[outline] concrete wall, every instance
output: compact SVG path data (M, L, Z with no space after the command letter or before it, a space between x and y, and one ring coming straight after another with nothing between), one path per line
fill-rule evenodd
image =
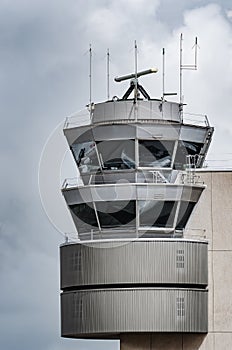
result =
M204 182L207 186L188 224L185 237L206 238L209 242L209 257L208 261L209 283L209 298L208 311L209 331L207 335L187 334L141 334L121 335L121 350L173 350L177 349L192 350L228 350L232 348L232 171L219 172L209 171L199 172L200 180Z

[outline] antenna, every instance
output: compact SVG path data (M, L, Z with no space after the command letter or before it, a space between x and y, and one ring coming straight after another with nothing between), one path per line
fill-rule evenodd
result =
M134 95L135 101L137 104L138 90L138 78L137 74L138 70L138 52L136 39L134 44L135 54L135 84Z
M182 71L185 70L197 70L197 55L199 46L198 45L198 40L196 36L195 38L195 42L192 48L195 48L194 59L194 64L188 65L183 64L183 35L181 32L180 39L180 104L184 105L183 104L183 76Z
M134 73L130 74L124 76L116 77L113 79L117 82L121 82L125 80L134 79L137 75L137 79L141 76L150 74L159 72L157 68L150 68L152 69L148 69L143 71L137 72L136 76Z
M181 32L180 39L180 93L179 91L180 97L180 104L182 104L182 71L183 67L182 63L183 47L182 48L183 44L183 35Z
M110 96L109 84L110 72L110 66L109 68L110 62L110 56L109 49L107 49L107 99L109 102Z
M89 48L89 107L90 115L91 117L92 109L92 48L90 43Z
M195 37L195 43L192 48L192 49L195 48L195 68L197 71L197 56L198 50L196 49L200 48L198 44L198 39L199 38Z
M162 64L163 62L162 67L163 72L162 77L163 77L162 82L162 98L164 99L165 83L165 48L163 48L162 53L162 54L163 59Z
M138 83L138 77L149 74L158 72L158 69L154 68L153 68L146 70L131 74L114 78L115 81L118 82L131 79L130 86L122 98L123 100L128 99L128 98L132 92L133 91L137 88L137 90L139 90L146 99L150 100L150 97L143 87L139 84ZM136 80L137 82L137 87L136 84ZM136 78L137 76L137 80Z

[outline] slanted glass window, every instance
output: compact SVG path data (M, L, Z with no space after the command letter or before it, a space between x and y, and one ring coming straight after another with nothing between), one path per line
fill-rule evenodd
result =
M187 164L187 156L190 155L198 155L203 145L204 144L194 142L180 141L179 140L174 164L174 168L178 170L183 169L184 169L185 164Z
M92 171L97 171L100 167L97 155L96 149L96 145L94 141L86 141L88 142L78 143L74 143L71 147L71 149L74 155L77 164L81 173L86 173Z
M174 141L170 141L150 140L139 140L139 166L142 167L155 167L159 168L166 167L171 167L172 156L174 147Z
M82 204L70 205L69 207L72 212L74 216L74 221L77 227L77 229L79 233L88 232L92 229L97 229L98 227L97 221L94 209L92 205L92 203L84 203Z
M164 228L169 228L173 227L176 208L177 203L174 201L157 201L153 200L155 201L139 201L140 226L158 227L159 228L163 227Z
M135 201L114 201L96 202L96 206L99 219L100 223L102 229L107 228L119 228L123 226L130 227L135 227L135 218L136 216Z
M135 151L134 140L113 140L109 141L103 141L97 142L97 146L99 155L103 170L117 170L135 168Z
M179 229L184 229L190 216L195 205L195 202L192 202L182 201L180 207L177 221L176 228Z

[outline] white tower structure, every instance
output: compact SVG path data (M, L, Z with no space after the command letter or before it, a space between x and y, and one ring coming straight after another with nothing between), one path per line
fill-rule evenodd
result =
M78 239L74 242L67 242L61 246L61 306L62 336L74 338L120 338L122 342L121 349L151 349L150 340L156 337L180 334L206 334L208 329L208 242L204 237L198 238L185 234L185 228L206 185L198 180L197 169L201 168L210 144L213 132L206 115L199 121L184 119L183 104L150 97L138 80L144 74L154 73L153 69L115 79L118 81L131 79L129 88L121 99L117 98L90 106L90 115L84 123L67 120L64 128L64 132L80 174L79 184L65 182L62 192L78 232ZM127 346L130 338L133 345Z

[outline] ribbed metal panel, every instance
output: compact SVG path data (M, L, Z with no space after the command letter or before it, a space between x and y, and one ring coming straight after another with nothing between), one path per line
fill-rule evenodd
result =
M135 119L134 106L134 102L131 100L122 100L120 101L109 101L106 103L100 103L96 104L93 113L93 123L95 124L103 122L126 120L126 121ZM161 101L149 100L151 101L137 101L137 120L165 120L177 122L181 122L181 118L179 108L179 104L175 102L166 102L162 104L163 108L161 110Z
M207 291L203 290L177 289L161 289L145 288L143 289L122 289L92 290L62 293L61 297L62 317L62 336L67 337L98 337L114 336L120 333L131 332L188 332L203 333L207 332Z
M208 280L207 243L199 241L189 241L181 239L171 240L166 239L164 240L151 240L147 241L141 240L133 241L90 243L86 244L70 244L61 246L61 289L86 285L129 284L163 283L170 284L185 284L208 285Z

